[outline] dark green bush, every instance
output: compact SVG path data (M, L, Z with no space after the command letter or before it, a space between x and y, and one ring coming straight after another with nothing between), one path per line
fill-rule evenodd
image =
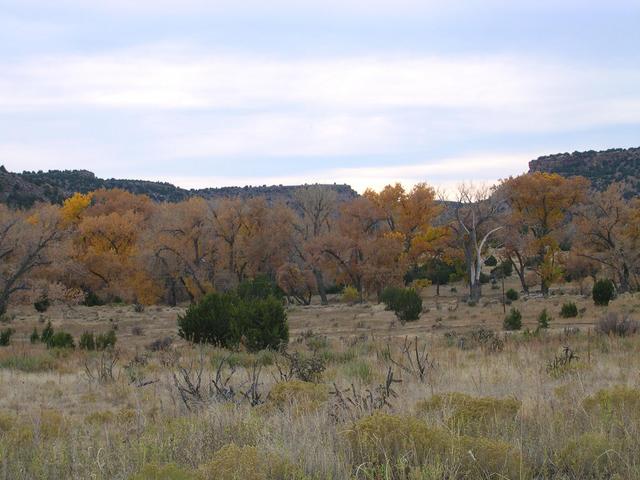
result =
M7 328L0 331L0 346L8 346L10 343L11 336L15 333L15 330L11 328Z
M91 307L96 306L100 306L104 305L104 301L97 296L93 291L89 291L85 294L85 298L83 304L86 306Z
M548 313L546 307L539 315L537 319L538 323L538 328L541 329L545 329L549 328L550 323L552 319L552 318Z
M497 264L498 263L496 258L494 257L496 256L490 255L484 262L484 263L486 266L495 267Z
M107 334L100 334L96 336L95 341L95 346L97 350L105 350L114 347L116 342L116 334L114 330L110 330Z
M512 288L511 288L507 290L505 294L507 299L513 301L514 301L518 300L519 296L518 292Z
M512 275L513 271L513 265L510 260L506 260L497 265L496 267L491 270L491 275L498 278L508 277Z
M234 319L231 324L232 338L239 340L251 351L257 351L269 348L276 349L288 342L288 333L287 316L281 300L273 297L240 302L236 305Z
M487 274L483 272L481 272L479 278L481 284L487 284L489 283L491 279L490 275Z
M401 291L395 300L395 303L392 309L397 317L402 323L418 320L422 311L422 299L418 293L413 289L401 289Z
M54 334L54 330L52 326L50 321L48 321L47 324L43 330L40 339L42 343L48 343L48 342L53 335Z
M593 299L595 304L599 306L607 306L611 300L613 300L615 296L615 287L612 281L608 279L601 279L596 281L593 287L592 294Z
M516 308L512 308L509 313L505 317L503 324L503 328L506 330L520 330L522 326L522 315L520 311Z
M273 296L269 296L263 299L252 295L247 295L243 298L233 293L220 294L212 293L203 298L201 302L191 305L185 314L178 318L180 336L194 343L208 343L226 347L236 347L241 341L251 350L259 350L265 348L277 348L288 341L288 330L286 313L281 301Z
M206 343L223 346L231 346L235 344L231 329L234 313L234 303L232 294L221 294L213 292L207 295L198 303L190 305L184 315L178 317L179 336L193 343Z
M31 344L35 344L39 342L40 340L40 336L38 333L37 328L34 327L33 331L30 336L30 342Z
M92 351L96 349L96 345L95 340L93 333L89 332L83 332L80 338L79 343L79 348L85 350Z
M561 308L560 315L563 318L568 318L577 317L578 313L578 310L576 304L572 302L567 302L569 303L564 303Z
M44 312L49 308L50 304L49 298L45 296L40 299L34 302L34 308L35 308L37 312L43 313Z
M62 331L54 332L47 342L47 348L75 348L75 343L73 338L71 334L67 332Z
M391 286L384 289L381 295L380 300L385 304L386 310L395 310L398 300L402 293L404 289L399 287Z
M340 284L333 284L335 285L330 285L325 288L325 293L328 294L341 294L345 287L344 285Z

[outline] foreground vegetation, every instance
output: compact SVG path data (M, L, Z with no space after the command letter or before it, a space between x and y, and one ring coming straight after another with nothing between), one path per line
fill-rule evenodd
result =
M369 306L371 321L354 320L349 333L325 335L318 332L334 330L330 316L364 318L365 307L335 306L291 311L290 343L286 351L263 350L255 353L188 344L176 337L175 313L168 315L164 332L173 332L173 341L157 342L160 310L131 315L143 315L145 332L130 332L117 320L127 307L98 307L100 314L116 317L116 321L101 320L100 329L118 328L116 346L98 351L51 348L28 340L32 319L12 321L18 330L9 346L0 349L0 478L197 479L384 479L507 478L581 479L634 478L640 477L640 337L629 330L608 335L594 331L602 322L577 328L560 323L577 319L551 319L551 328L533 329L532 321L543 306L555 315L563 304L549 299L516 304L523 313L526 330L506 333L493 328L502 324L497 305L450 312L443 328L432 330L433 317L390 329L396 315L380 306ZM78 338L84 326L55 320L55 331L69 330ZM619 299L609 307L596 307L600 319L622 307ZM626 296L624 308L632 312L640 306L640 297ZM451 330L446 327L459 315L466 328ZM89 321L89 308L83 311L84 325ZM421 327L417 336L404 329ZM585 303L576 296L580 311Z

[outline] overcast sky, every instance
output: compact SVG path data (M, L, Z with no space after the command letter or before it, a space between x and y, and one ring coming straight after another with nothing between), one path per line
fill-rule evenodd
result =
M346 182L361 190L397 181L410 184L420 181L447 188L462 180L491 181L527 170L527 161L545 153L640 146L640 1L504 0L320 0L174 0L0 0L0 163L12 171L85 168L105 177L167 180L185 187L283 183Z

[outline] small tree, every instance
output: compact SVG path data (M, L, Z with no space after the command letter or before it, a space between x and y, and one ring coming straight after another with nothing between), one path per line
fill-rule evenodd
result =
M68 348L72 349L76 347L72 336L69 332L59 331L54 333L47 341L47 348Z
M30 342L31 344L35 344L39 342L40 340L40 335L39 335L36 327L35 326L30 336Z
M615 289L614 285L612 281L608 279L601 279L596 281L593 287L592 294L593 299L595 304L599 306L607 306L611 300L615 297Z
M179 336L193 343L207 343L224 346L230 346L234 343L232 338L231 325L233 314L233 302L230 294L211 293L207 295L198 303L190 305L184 315L178 317Z
M413 289L402 289L395 301L393 308L394 313L401 322L403 324L408 321L414 321L418 320L422 311L422 299L418 293Z
M231 325L232 337L241 340L248 350L257 351L268 348L276 349L288 342L288 329L286 312L281 301L273 297L245 302L240 302L236 308L235 318Z
M93 333L89 332L83 332L80 338L79 343L79 348L88 351L92 351L96 349L95 340Z
M505 317L503 324L503 328L506 330L520 330L522 326L522 316L520 311L516 308L512 308L510 312Z
M51 321L48 321L46 325L41 334L40 339L43 343L48 343L49 339L53 336L54 332L54 330L51 324Z
M11 328L7 328L1 331L0 332L0 346L7 346L10 344L10 340L12 336L15 332L15 330Z
M395 310L399 299L404 289L399 287L391 286L384 289L381 295L380 300L385 304L386 310Z
M539 315L537 321L538 319L538 328L541 329L548 329L551 321L552 319L550 315L548 314L547 309L544 309Z
M512 288L508 289L505 294L507 299L511 301L515 301L518 300L519 296L518 292Z
M561 308L560 315L563 318L570 318L577 317L578 313L578 310L576 304L572 302L567 302L569 303L564 303Z

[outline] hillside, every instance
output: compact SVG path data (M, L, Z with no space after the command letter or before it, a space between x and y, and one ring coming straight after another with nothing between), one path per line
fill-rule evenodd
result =
M613 149L602 151L593 151L565 153L543 156L529 162L529 172L544 172L557 173L564 176L583 176L591 180L594 187L599 190L603 190L610 184L614 182L626 182L628 196L635 196L640 195L640 148L630 148L628 149Z
M101 188L120 188L134 193L147 195L155 201L178 202L194 196L200 196L208 199L237 197L244 198L263 196L270 202L281 200L287 202L291 200L295 191L302 186L293 186L273 185L195 189L184 189L165 182L119 179L101 179L88 170L59 170L16 173L8 172L4 167L0 167L0 203L5 203L13 207L28 207L39 201L59 203L76 192L84 193ZM350 186L341 184L328 185L336 191L340 200L347 200L358 195Z

